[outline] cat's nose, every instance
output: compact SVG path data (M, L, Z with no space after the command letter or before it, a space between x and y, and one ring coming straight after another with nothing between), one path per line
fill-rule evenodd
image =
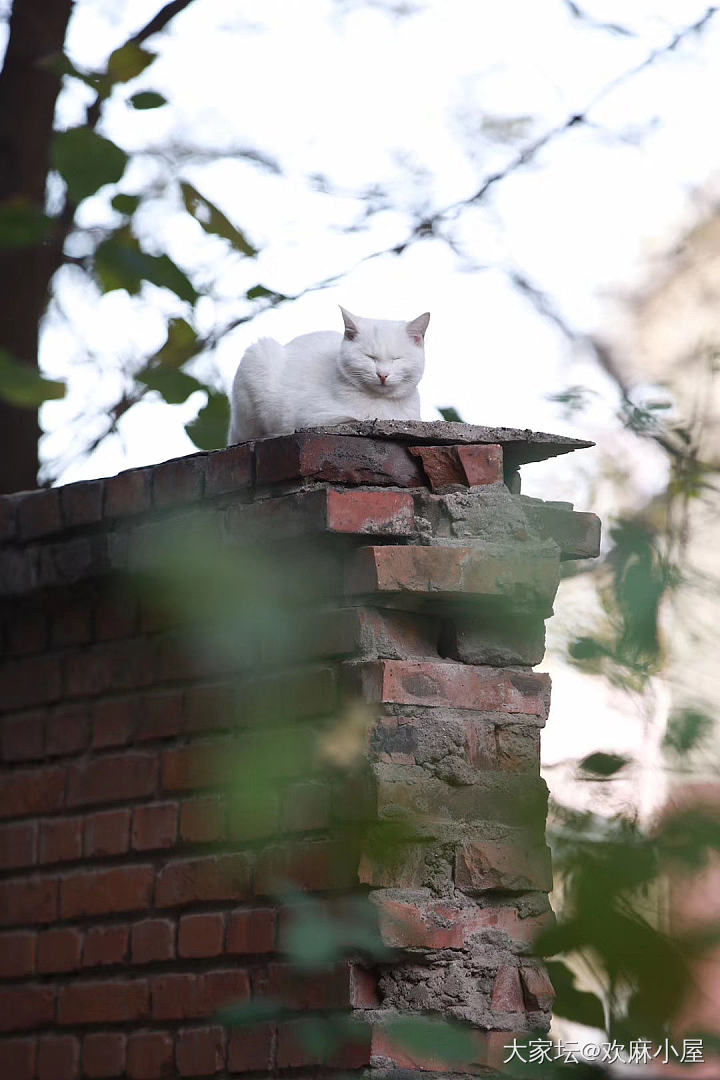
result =
M387 373L382 373L378 372L378 377L382 385L385 385L388 375Z

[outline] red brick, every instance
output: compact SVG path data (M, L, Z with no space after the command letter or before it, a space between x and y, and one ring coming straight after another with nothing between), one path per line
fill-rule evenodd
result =
M149 509L151 501L150 492L150 478L153 471L149 468L129 470L105 479L104 517L118 517L141 513Z
M43 1028L53 1022L55 1009L55 989L49 986L24 986L20 987L5 987L0 989L0 1031L16 1031Z
M468 940L483 924L480 918L480 910L475 904L458 904L448 900L429 901L399 900L377 892L372 899L378 910L380 934L387 945L397 948L422 948L426 949L463 948Z
M520 969L520 978L522 985L525 1006L529 1010L539 1010L548 1011L552 1008L555 992L547 972L542 968L523 966Z
M62 593L62 606L58 606L53 615L51 639L54 647L65 647L89 643L93 639L91 599L83 594L82 590L78 590L79 595L68 596L66 592Z
M210 843L226 838L226 807L225 800L214 796L205 796L183 801L181 805L180 822L180 837L182 841L189 843Z
M10 1080L34 1080L36 1074L35 1070L36 1058L36 1039L29 1038L27 1039L6 1039L0 1040L0 1075Z
M39 858L40 863L50 863L77 860L82 856L82 818L75 818L59 818L42 821L40 825Z
M83 939L83 935L79 930L72 928L53 928L39 934L37 945L37 971L44 974L75 971L79 969Z
M62 918L72 918L146 909L151 901L154 874L151 865L117 867L77 873L62 880L60 895L60 910Z
M308 782L292 784L286 793L283 807L282 824L284 829L291 832L319 830L328 828L330 823L330 789L326 784Z
M349 436L315 435L296 434L260 441L255 448L257 482L264 484L304 477L318 481L356 485L422 487L426 484L423 472L409 454L407 448L396 442Z
M245 1002L249 1000L251 991L250 978L247 971L236 967L229 970L215 971L202 975L200 981L200 996L202 1011L209 1015L226 1006Z
M128 953L129 927L123 924L104 927L92 927L87 930L84 947L82 964L84 968L119 965L126 962Z
M84 832L84 853L86 858L108 856L123 854L129 850L129 836L131 813L130 809L118 809L92 814L85 819Z
M228 970L197 974L183 973L158 976L152 982L152 1011L154 1020L176 1020L196 1018L211 1014L228 1005L248 1001L250 996L250 981L248 973L244 969L235 968Z
M170 1033L161 1031L146 1031L131 1034L128 1040L127 1051L127 1075L130 1080L162 1080L171 1076L173 1071L173 1040Z
M364 1026L359 1028L356 1037L347 1039L340 1047L329 1053L315 1047L311 1032L307 1030L311 1022L305 1020L292 1020L279 1025L277 1035L277 1068L298 1068L322 1064L343 1068L358 1069L370 1063L370 1032Z
M433 491L445 491L459 486L463 487L467 486L467 479L458 455L458 448L454 446L410 446L409 451L412 456L420 459L425 474Z
M282 1001L288 1008L308 1010L328 1010L338 1008L365 1008L378 1006L375 978L353 964L342 962L333 968L314 972L311 978L290 964L276 962L268 965L267 982L267 993L270 998Z
M180 906L191 903L207 901L241 900L247 898L250 892L250 866L247 856L240 854L227 854L223 855L186 859L170 863L163 868L158 875L155 902L158 907Z
M42 652L46 649L48 641L48 625L45 611L28 610L23 612L18 612L9 628L9 636L10 652L17 655Z
M17 512L17 521L20 540L24 541L51 534L62 529L59 494L57 489L46 489L27 493L18 503Z
M196 503L202 498L205 467L205 455L172 459L157 465L153 469L153 504L161 509L189 502Z
M410 1049L403 1040L395 1037L383 1027L378 1025L373 1027L371 1045L369 1049L373 1058L380 1057L390 1060L402 1076L407 1075L404 1070L411 1070L410 1074L421 1074L429 1070L433 1075L445 1075L448 1071L447 1056L437 1055L430 1050ZM497 1057L497 1050L512 1040L512 1033L504 1031L487 1033L474 1030L469 1034L474 1048L470 1061L453 1063L453 1069L464 1077L481 1073L486 1076L487 1066L493 1066L492 1076L499 1075L504 1057ZM498 1047L496 1039L499 1035L501 1041Z
M239 910L232 913L229 919L226 950L229 954L244 955L270 953L274 951L276 939L276 912L268 907L259 909Z
M236 699L233 687L227 684L213 684L215 685L190 687L185 690L184 705L184 729L191 732L209 730L228 730L233 723Z
M357 885L357 872L353 865L352 852L348 846L335 841L317 840L308 841L274 845L260 851L256 865L254 887L256 895L271 895L291 882L299 888L311 891L320 891Z
M89 1078L108 1078L125 1076L125 1060L127 1039L125 1034L113 1032L111 1033L95 1033L86 1035L83 1041L83 1073Z
M514 942L525 946L530 945L541 932L551 927L554 923L554 914L549 910L536 916L521 917L515 907L504 904L476 909L475 919L478 929L504 932Z
M71 528L99 523L102 517L102 507L104 484L103 479L99 479L65 485L59 489L63 521L66 527Z
M501 965L498 970L493 985L491 1004L492 1010L497 1013L524 1012L524 1005L523 996L518 969L515 965Z
M141 699L135 739L141 741L171 737L180 733L182 725L182 693L178 691L163 691L146 695Z
M80 1057L80 1049L78 1040L72 1036L62 1036L50 1035L42 1038L38 1041L37 1056L37 1070L38 1080L76 1080Z
M245 443L209 454L206 461L205 496L210 496L237 490L249 486L252 481L252 444Z
M92 723L92 745L96 748L104 748L127 745L131 740L136 726L139 713L139 703L132 699L115 699L93 704Z
M149 1016L149 995L146 980L130 980L125 981L99 981L77 982L60 988L58 1000L58 1023L62 1025L82 1025L86 1024L140 1021Z
M40 655L7 660L0 665L0 699L5 710L27 708L56 701L62 696L62 681L60 661L55 655Z
M36 934L29 932L20 932L16 933L0 933L0 979L6 979L32 975L35 969L36 943Z
M176 1064L179 1075L194 1077L211 1076L222 1069L225 1063L225 1031L220 1027L203 1027L205 1028L184 1029L179 1032L176 1047Z
M58 885L56 879L41 878L19 879L6 879L0 883L0 925L22 925L40 923L49 923L56 918Z
M3 719L0 737L0 743L2 750L2 760L6 762L13 762L35 760L42 758L45 752L45 723L47 714L43 712L24 713L15 717L7 717Z
M133 849L140 851L167 848L175 845L177 834L178 808L177 803L160 803L136 807L133 812L132 835L131 840Z
M130 639L102 643L82 652L70 654L66 662L67 692L70 697L94 697L104 693L147 687L155 678L155 656L153 643L143 639Z
M512 551L501 554L470 546L457 547L404 545L400 546L368 547L358 550L349 563L346 575L346 591L351 595L367 593L401 593L424 595L470 595L501 600L513 611L550 616L559 578L559 559L550 549L532 557Z
M67 801L69 806L108 802L120 802L154 794L157 780L158 763L156 755L137 752L128 752L123 754L105 756L71 766L68 775Z
M468 483L471 487L503 482L504 476L503 449L499 444L471 445L460 445L456 447L458 457Z
M327 490L327 527L330 531L340 533L404 536L412 535L415 531L413 498L410 494L382 490L366 491L352 489L348 491Z
M179 920L178 935L178 956L185 958L198 958L219 956L223 951L225 924L224 914L218 913L189 914Z
M228 1071L234 1073L265 1072L270 1073L274 1068L275 1028L269 1024L260 1024L247 1029L234 1031L231 1035L228 1047Z
M4 870L34 865L36 858L37 825L33 822L23 822L18 824L8 825L0 827L0 869Z
M175 925L170 920L150 918L137 923L132 927L131 940L131 958L133 964L142 964L167 961L175 959Z
M114 640L133 636L137 628L138 618L138 602L136 597L130 593L115 591L106 593L99 598L95 612L95 636L98 641Z
M75 754L85 749L89 741L89 720L86 707L77 705L59 708L50 714L47 721L46 746L46 752L50 755L58 755Z
M221 782L228 769L228 748L226 743L198 744L165 751L162 756L161 781L164 790L173 791L193 789L215 785Z
M501 726L497 728L497 767L507 772L529 772L538 773L540 766L540 729L518 729Z
M550 868L549 850L542 844L518 841L505 844L475 841L466 842L456 852L455 880L458 887L472 894L495 890L516 891L538 890L549 891L552 887L552 876Z

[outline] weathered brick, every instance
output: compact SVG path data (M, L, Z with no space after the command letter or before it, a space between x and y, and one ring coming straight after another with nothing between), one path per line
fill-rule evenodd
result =
M147 983L143 978L123 981L97 981L77 982L60 987L58 997L58 1023L64 1026L103 1023L142 1021L149 1016L149 993Z
M65 485L59 489L63 523L68 528L98 524L102 518L102 510L104 483L103 479L98 479Z
M7 660L0 665L0 699L4 710L27 708L56 701L60 698L62 691L61 669L59 659L52 655L39 655Z
M126 962L128 953L129 929L125 923L102 927L90 927L86 933L83 951L82 963L84 968L95 967L115 966Z
M0 988L0 1031L5 1032L39 1029L51 1024L54 1018L55 1004L55 991L52 986L35 986L9 987Z
M447 624L442 641L443 656L469 664L499 666L512 665L534 666L542 660L545 649L545 624L542 618L524 616L518 619L509 619L478 612L467 616L458 615Z
M307 840L284 844L276 844L263 849L259 854L255 869L254 888L257 896L271 895L289 883L311 892L351 886L358 882L351 852L347 846L331 840Z
M62 927L47 930L39 934L37 944L37 969L39 973L45 974L75 971L79 969L83 942L83 935L78 929Z
M152 470L148 468L125 471L106 479L105 486L104 517L119 517L141 513L149 509L151 502L151 480Z
M0 827L0 869L5 870L19 868L34 865L36 857L37 826L35 822L24 822Z
M454 446L410 446L409 453L420 460L423 471L433 491L444 491L466 486L468 482L466 475L458 455L458 448Z
M156 786L158 767L157 757L153 754L137 752L105 756L71 766L68 777L67 800L69 806L129 800L153 794Z
M33 975L35 968L37 935L31 932L0 933L0 979L8 979Z
M196 503L202 498L206 457L202 454L187 457L172 459L155 466L153 470L153 502L156 507L161 509L185 503Z
M483 925L479 917L479 910L475 904L461 904L451 900L403 899L377 891L371 898L378 911L379 927L384 943L392 947L429 949L462 948L473 934Z
M518 968L513 965L500 965L494 980L491 1001L491 1009L497 1013L515 1013L524 1011L524 1003Z
M178 807L176 803L156 803L136 807L133 812L132 835L132 846L134 850L141 851L173 847L177 838Z
M520 977L525 1005L528 1010L539 1010L548 1011L552 1008L555 992L547 972L542 968L522 965L520 969Z
M328 1010L338 1008L360 1008L377 1007L378 1003L375 977L368 977L369 973L353 964L346 962L337 963L334 968L315 972L310 979L305 972L299 972L292 964L273 962L267 968L267 994L273 999L282 1001L288 1008L307 1010Z
M60 911L63 918L72 918L146 909L150 904L154 875L152 865L135 865L80 872L62 879L60 891Z
M255 1024L252 1028L237 1030L231 1034L228 1046L228 1069L232 1074L256 1072L270 1073L274 1069L275 1027L270 1024Z
M200 913L183 916L180 920L178 927L178 956L185 958L200 958L217 956L222 954L225 934L225 919L223 913Z
M57 489L45 489L27 493L19 502L17 508L17 518L19 537L22 542L55 533L62 529L59 494Z
M37 1072L38 1080L76 1080L80 1058L80 1048L78 1040L74 1036L66 1035L46 1035L38 1041L37 1056Z
M501 446L496 444L457 445L458 458L465 475L467 482L471 487L503 482L504 475L503 451Z
M274 951L276 939L276 911L270 908L255 909L234 911L229 917L227 934L226 951L234 955L246 955L270 953Z
M52 922L56 918L58 887L57 879L51 878L34 878L28 879L19 878L15 879L4 879L0 884L0 925L15 926Z
M545 548L535 553L489 550L478 547L406 546L367 547L360 549L349 562L346 575L346 592L351 595L378 593L400 593L427 596L470 595L474 597L503 602L512 611L550 615L559 580L559 563L556 549Z
M410 455L406 447L391 441L345 436L296 434L258 441L255 447L257 483L264 484L303 478L339 484L410 487L423 487L426 483L423 472Z
M155 902L158 907L182 906L189 903L208 901L241 900L250 895L250 866L247 856L238 853L224 855L185 859L169 863L158 874Z
M206 470L205 489L206 497L241 489L250 485L252 481L252 444L246 443L208 454L206 461Z
M90 729L87 708L83 705L69 705L57 708L48 714L46 728L46 751L48 755L57 756L79 753L88 746Z
M522 498L521 503L523 510L529 521L542 538L552 539L559 545L562 559L595 558L600 552L601 521L595 514L579 512L548 505L538 501Z
M552 887L552 876L550 867L549 850L543 845L519 840L504 844L487 842L471 841L464 843L456 852L455 880L458 887L471 893L480 893L490 890L521 891L536 889L548 892Z
M224 1029L220 1027L204 1027L179 1030L176 1046L176 1063L178 1074L182 1077L194 1077L211 1076L222 1069L225 1063L225 1046L226 1038Z
M0 790L0 817L5 818L20 817L56 811L62 808L64 798L65 778L65 769L60 767L41 767L15 772L7 775Z
M225 800L215 796L203 796L183 801L181 805L179 832L181 840L187 843L212 843L225 838L227 832L226 825L227 812Z
M395 536L407 536L415 533L414 506L412 496L406 493L378 490L373 491L357 490L342 491L328 490L326 512L327 528L332 532L341 533Z
M32 1038L24 1038L22 1039L6 1039L0 1040L0 1075L11 1080L34 1080L36 1073L36 1040ZM4 500L0 500L0 512L1 505Z
M133 964L142 964L167 961L175 958L175 924L167 919L148 918L137 923L132 927L131 938L131 956Z
M46 711L37 711L3 719L0 734L0 744L3 761L11 763L41 759L45 753L45 727L47 715Z
M51 818L40 823L39 860L41 864L78 860L82 854L82 818Z
M90 858L123 854L129 850L129 836L131 813L130 809L115 809L89 815L85 820L84 827L84 853L86 858Z
M92 1079L120 1077L125 1075L125 1061L127 1038L124 1033L116 1032L86 1034L83 1042L82 1059L84 1076Z
M128 1038L127 1051L127 1075L130 1080L162 1080L171 1076L173 1068L173 1040L170 1032L158 1031L133 1032Z

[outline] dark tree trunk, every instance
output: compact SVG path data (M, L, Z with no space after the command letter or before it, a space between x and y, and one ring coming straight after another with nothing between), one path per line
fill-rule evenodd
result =
M21 196L43 209L56 99L60 88L60 77L47 69L39 62L62 50L74 0L15 0L10 21L10 36L3 69L0 75L0 201ZM47 300L49 282L62 257L60 236L36 246L0 252L0 346L16 359L33 367L37 366L38 328ZM0 494L37 486L39 425L35 411L12 406L0 400Z

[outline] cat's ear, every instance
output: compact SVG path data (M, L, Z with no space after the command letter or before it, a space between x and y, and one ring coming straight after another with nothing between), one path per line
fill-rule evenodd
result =
M426 312L407 324L407 331L412 340L420 347L424 341L424 337L430 318L430 313Z
M353 341L359 332L359 328L356 321L355 317L348 312L347 310L340 306L345 328L344 336L346 340Z

